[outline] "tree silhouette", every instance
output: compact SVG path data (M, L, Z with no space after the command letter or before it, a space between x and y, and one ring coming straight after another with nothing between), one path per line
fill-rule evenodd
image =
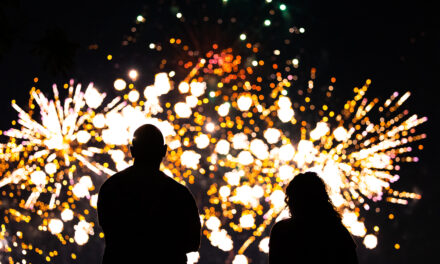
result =
M33 54L41 58L43 65L44 69L53 75L61 74L64 75L74 66L74 59L76 55L79 48L79 44L75 42L69 40L66 33L60 28L57 27L46 30L45 35L37 42L32 50Z

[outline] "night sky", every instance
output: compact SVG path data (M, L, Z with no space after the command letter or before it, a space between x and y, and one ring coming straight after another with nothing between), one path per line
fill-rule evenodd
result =
M337 77L334 96L336 101L345 101L354 86L361 86L368 78L373 80L367 95L371 97L387 98L394 90L402 94L410 90L412 94L405 107L412 113L428 117L429 121L417 129L429 136L424 142L425 149L418 154L421 162L402 164L401 179L392 187L396 189L412 191L422 194L422 200L410 202L408 206L387 204L382 207L384 213L371 216L370 221L380 224L379 246L374 250L367 250L361 246L358 251L360 263L426 263L438 258L439 244L440 200L438 195L439 175L437 166L439 158L438 129L439 100L435 93L440 89L436 80L439 72L440 46L436 8L427 1L398 2L386 5L381 1L284 1L292 15L293 25L304 27L306 32L297 46L303 55L302 66L306 70L316 66L318 79L327 81L331 77ZM136 16L151 5L150 1L25 1L3 0L0 4L0 88L2 92L0 107L1 117L0 130L7 130L17 115L10 104L12 99L16 99L19 105L25 105L35 77L39 77L38 88L50 94L52 83L63 84L71 78L83 83L93 82L99 87L111 87L115 74L120 71L107 61L106 56L111 53L120 63L122 69L139 62L135 57L140 45L127 49L121 49L121 43L132 27ZM62 62L51 67L50 53L45 52L44 39L53 35L57 36L56 40L66 48L60 51ZM247 12L246 16L252 16L253 8L245 4L249 1L229 0L236 6L243 2L243 8L237 14ZM207 10L198 0L193 10L215 15L221 10ZM164 20L163 30L175 31L172 24ZM386 217L388 213L396 214L396 219L390 220ZM154 57L148 63L155 65L160 62ZM399 250L393 249L396 242L402 246ZM174 1L188 6L189 1ZM236 23L241 24L239 15ZM195 24L194 32L199 32Z

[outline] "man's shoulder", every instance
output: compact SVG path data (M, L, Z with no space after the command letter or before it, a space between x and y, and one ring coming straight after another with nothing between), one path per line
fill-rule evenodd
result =
M193 196L191 192L188 187L180 183L171 177L167 176L165 173L161 172L162 174L162 181L164 182L165 188L169 190L169 193L183 198L186 197L190 198L190 195L193 200Z
M174 189L178 191L187 191L188 189L188 188L171 177L167 175L161 171L160 173L162 174L161 177L161 178L165 184L169 186L169 187Z
M118 186L122 183L124 182L124 178L130 173L131 167L129 167L125 169L114 174L105 181L102 185L100 189L101 191L106 189L109 188L113 188L114 186Z
M282 226L289 226L293 224L294 222L292 218L286 218L284 219L283 219L277 222L275 225Z

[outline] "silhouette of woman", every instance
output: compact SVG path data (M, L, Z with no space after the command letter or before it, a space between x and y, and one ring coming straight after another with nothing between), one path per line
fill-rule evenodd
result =
M305 263L309 264L314 263L358 263L356 252L356 246L350 234L341 222L341 218L331 202L326 190L326 186L322 179L315 172L308 172L296 175L286 188L286 203L292 217L278 222L273 227L270 234L269 253L269 264L290 263Z

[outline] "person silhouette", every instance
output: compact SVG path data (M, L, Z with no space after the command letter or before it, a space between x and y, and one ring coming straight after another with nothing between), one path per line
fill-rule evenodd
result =
M186 253L198 250L200 245L201 227L198 209L194 199L189 189L167 176L159 170L162 159L166 156L167 147L164 143L163 135L158 128L149 124L140 126L135 132L130 149L134 161L133 165L115 174L105 181L100 189L98 197L98 221L104 233L105 241L105 248L102 263L171 263L176 264L187 263Z
M287 186L285 200L292 218L285 219L278 222L271 229L269 244L269 264L304 263L310 264L315 263L342 263L347 264L358 263L356 252L356 245L348 231L341 222L341 217L331 202L328 194L326 190L326 186L322 179L314 172L307 172L296 175Z

